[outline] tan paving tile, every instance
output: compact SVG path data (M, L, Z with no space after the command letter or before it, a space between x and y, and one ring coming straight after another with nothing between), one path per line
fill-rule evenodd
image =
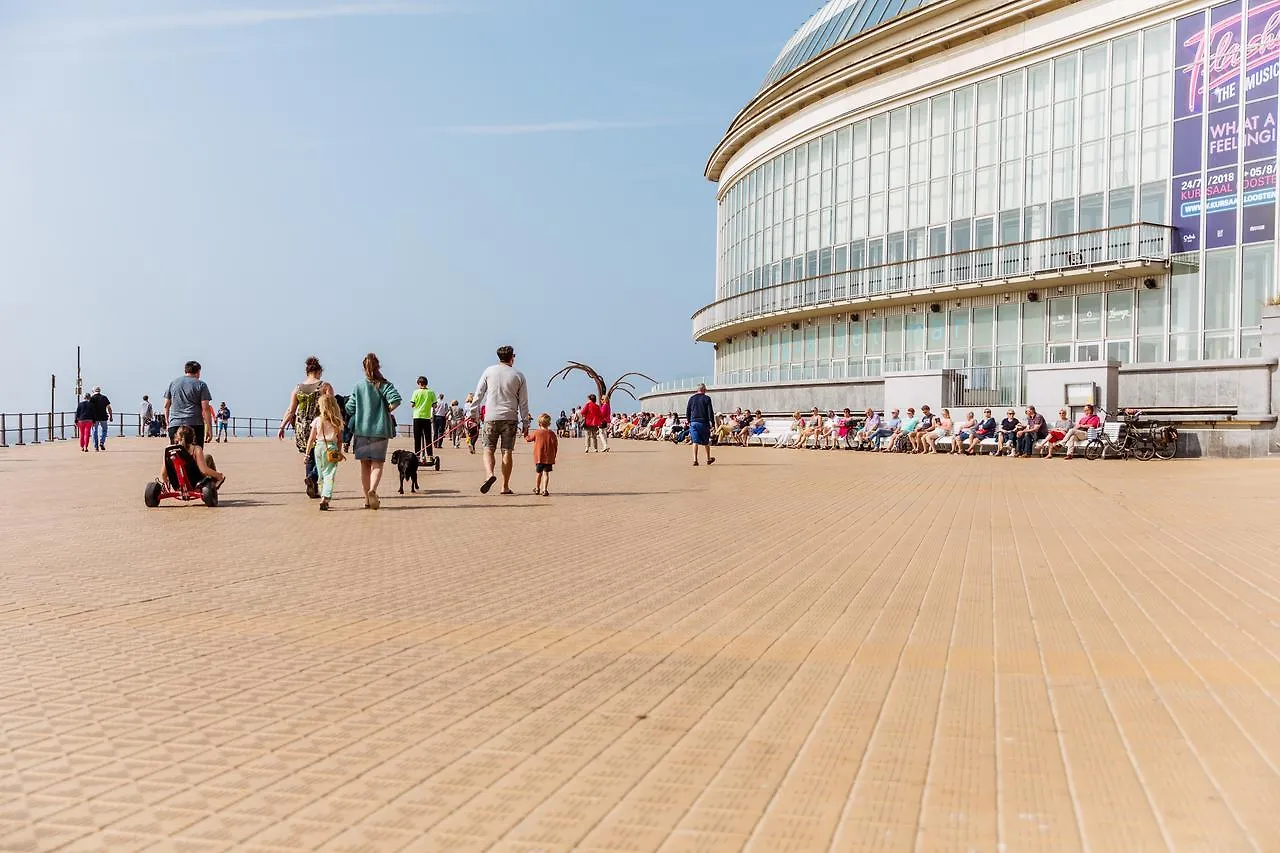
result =
M61 445L0 449L0 850L511 851L1269 849L1280 823L1280 568L1268 530L1280 490L1274 462L1049 463L724 449L714 469L691 469L679 449L621 441L610 455L584 458L565 443L554 499L479 497L477 460L450 452L419 496L388 495L381 512L359 511L350 468L340 471L336 511L323 516L294 491L298 458L274 442L233 442L216 453L234 479L221 507L143 508L138 491L156 466L159 444L121 440L106 454L83 455ZM173 559L164 549L181 541L198 560Z

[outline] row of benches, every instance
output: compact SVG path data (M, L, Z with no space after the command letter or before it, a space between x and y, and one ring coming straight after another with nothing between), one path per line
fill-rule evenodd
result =
M794 439L795 435L791 419L766 419L764 432L749 437L748 446L753 445L776 447L784 439ZM1121 425L1118 421L1105 423L1102 430L1112 441L1118 440ZM977 447L978 452L995 452L999 442L994 438L988 438L980 441ZM937 440L937 446L950 450L955 438L951 436L945 436ZM816 436L809 436L805 443L806 447L818 447ZM1048 439L1041 439L1035 444L1038 449L1042 448ZM860 431L863 422L859 421L852 432Z

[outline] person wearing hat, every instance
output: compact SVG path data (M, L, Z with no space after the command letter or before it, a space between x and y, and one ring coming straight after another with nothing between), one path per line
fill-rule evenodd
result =
M99 386L95 386L89 399L93 424L93 443L95 451L105 450L109 425L113 415L113 411L110 400L103 394Z

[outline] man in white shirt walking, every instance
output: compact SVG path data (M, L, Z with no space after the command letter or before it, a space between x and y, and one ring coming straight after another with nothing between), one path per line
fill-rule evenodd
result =
M500 443L502 454L501 470L503 482L502 494L513 494L509 482L513 466L513 453L518 421L522 435L527 437L530 423L527 383L523 374L514 368L514 349L510 346L503 346L497 349L498 363L487 368L481 376L472 402L473 410L483 406L484 416L484 460L487 478L479 491L486 495L495 482L495 453Z

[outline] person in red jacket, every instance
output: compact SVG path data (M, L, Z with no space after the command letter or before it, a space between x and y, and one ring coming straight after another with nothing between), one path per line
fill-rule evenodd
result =
M602 418L601 409L597 402L596 395L590 394L587 402L582 409L583 424L586 435L586 452L590 453L593 448L600 453L598 439Z
M601 422L599 437L600 442L603 446L603 452L609 452L608 438L612 425L612 414L608 395L603 395L600 400Z

